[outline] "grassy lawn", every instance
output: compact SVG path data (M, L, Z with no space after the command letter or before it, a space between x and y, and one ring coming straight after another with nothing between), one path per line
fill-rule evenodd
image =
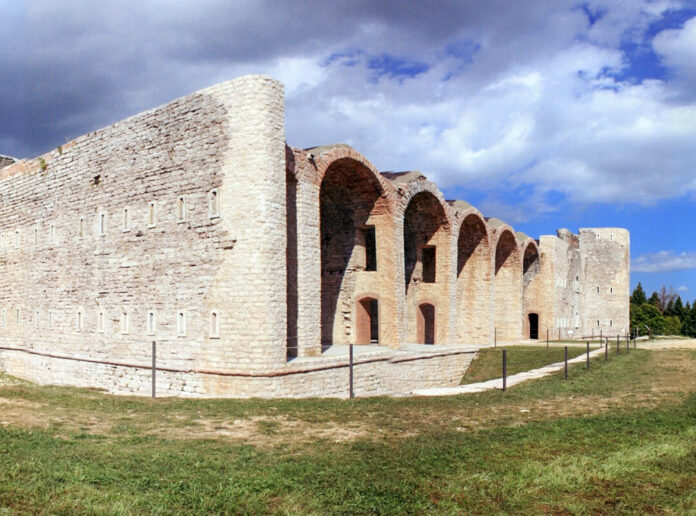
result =
M507 350L506 364L507 375L512 375L521 372L527 371L564 360L564 347L552 346L548 348L536 346L508 346L510 347L487 348L480 351L467 371L461 383L466 384L480 382L502 377L502 349ZM586 347L568 347L568 360L586 353ZM597 349L597 345L591 346L591 350Z
M558 374L509 389L456 397L337 400L153 400L110 396L91 390L37 386L0 377L0 514L276 513L281 514L563 514L696 513L696 398L693 394L696 351L656 351L640 350L594 361L589 372L573 365L567 382Z

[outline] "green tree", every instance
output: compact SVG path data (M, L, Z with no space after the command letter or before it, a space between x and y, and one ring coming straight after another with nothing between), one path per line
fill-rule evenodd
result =
M685 312L684 318L682 321L682 325L681 334L692 337L696 335L696 321L694 320L694 316L692 316L693 310L688 301L684 310Z
M649 333L653 335L661 335L665 333L665 321L659 309L651 304L646 303L641 305L631 305L630 313L631 323L631 327L638 330L639 335L644 335Z
M662 308L659 294L657 292L653 292L649 299L648 299L647 303L655 307L662 313Z
M664 317L664 335L679 335L681 331L682 324L677 316L671 315L673 316L668 316Z
M670 298L666 306L664 311L663 314L665 317L677 315L674 312L674 301Z
M683 324L685 318L686 312L682 301L680 296L677 297L674 303L673 310L673 315L677 316Z
M640 305L647 302L646 295L640 282L639 282L637 286L632 293L630 302L637 305Z

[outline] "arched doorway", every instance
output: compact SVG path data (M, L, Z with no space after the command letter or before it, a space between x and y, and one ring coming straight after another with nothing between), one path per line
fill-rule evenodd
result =
M379 344L379 304L377 299L370 297L365 297L356 302L356 344Z
M529 335L529 339L538 340L539 336L539 318L538 314L534 313L528 313Z

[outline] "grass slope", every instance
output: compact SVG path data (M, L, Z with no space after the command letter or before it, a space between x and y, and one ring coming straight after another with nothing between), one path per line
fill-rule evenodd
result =
M509 346L511 347L489 348L481 350L468 369L461 383L466 384L480 382L502 377L502 349L507 350L506 360L507 364L507 374L511 375L537 368L564 360L564 347L552 346L548 348L536 346ZM568 347L568 360L586 353L586 348L576 347ZM595 345L591 350L597 349Z
M633 513L682 514L696 511L696 399L693 395L694 351L637 351L593 362L591 372L574 365L567 383L558 374L502 392L443 398L337 400L207 401L118 398L87 390L37 386L22 383L0 387L0 514L278 513L343 514L546 514L567 513L626 514ZM228 434L233 427L248 428L245 437Z

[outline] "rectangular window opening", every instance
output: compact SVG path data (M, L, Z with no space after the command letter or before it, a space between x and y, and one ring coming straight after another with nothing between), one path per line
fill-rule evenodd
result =
M100 213L98 217L98 232L99 236L104 236L106 232L106 214L104 213Z
M436 246L426 246L422 248L422 268L423 272L422 275L424 283L436 283Z
M105 315L104 317L104 312L100 310L98 313L97 326L97 330L100 334L104 332L104 321Z
M122 334L128 334L129 332L129 316L128 312L121 312L120 329Z
M376 233L374 226L361 229L363 235L365 251L365 271L377 271L377 267Z
M79 222L78 232L78 236L79 238L83 238L84 236L84 217L80 217Z

